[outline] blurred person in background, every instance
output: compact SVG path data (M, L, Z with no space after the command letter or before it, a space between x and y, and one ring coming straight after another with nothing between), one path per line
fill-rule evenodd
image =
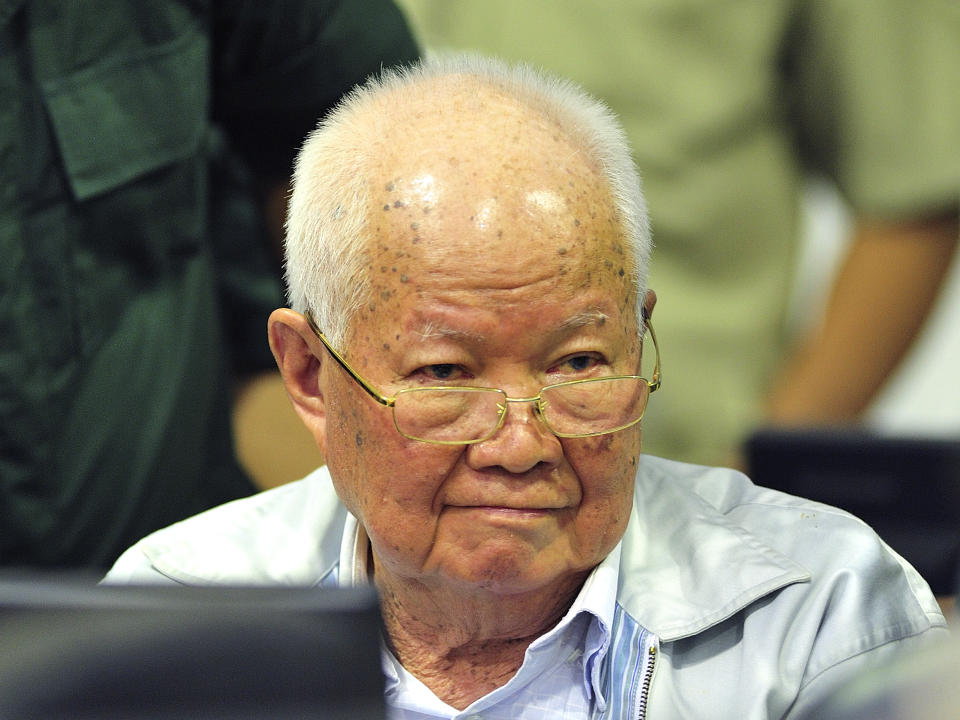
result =
M661 339L670 354L670 388L650 410L645 449L654 454L709 464L739 463L739 443L758 423L813 424L853 421L866 408L910 346L934 302L957 245L960 168L960 5L942 0L777 0L773 2L673 2L669 0L616 0L611 2L475 0L400 0L416 32L427 49L472 49L531 62L572 78L608 102L624 123L649 196L656 249L651 281L663 301ZM854 214L852 238L825 305L825 316L799 341L788 332L788 309L797 260L803 187L811 173L828 177Z
M0 359L0 565L108 566L127 545L147 532L224 501L252 493L256 488L235 458L231 432L233 396L238 393L238 433L254 436L276 428L271 409L288 404L263 336L268 314L281 300L279 249L287 184L295 152L320 115L348 89L385 65L412 60L417 50L397 8L384 0L251 2L101 1L82 3L18 0L0 4ZM259 460L263 469L303 452L307 468L319 462L311 437L302 431Z

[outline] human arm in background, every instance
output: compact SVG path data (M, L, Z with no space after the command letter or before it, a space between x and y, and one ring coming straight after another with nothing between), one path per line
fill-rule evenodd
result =
M907 352L933 306L958 242L958 214L949 212L933 217L899 222L860 220L856 223L851 245L835 280L821 324L796 347L773 384L767 406L768 419L775 424L794 425L852 421L866 409L882 385Z
M811 170L829 177L853 211L855 220L851 246L834 282L821 324L787 359L768 396L768 419L781 425L851 421L863 412L908 350L935 301L958 242L958 127L960 99L955 90L960 73L960 13L956 4L925 0L909 3L877 3L866 0L820 0L798 4L785 77L795 104L792 115L803 160Z

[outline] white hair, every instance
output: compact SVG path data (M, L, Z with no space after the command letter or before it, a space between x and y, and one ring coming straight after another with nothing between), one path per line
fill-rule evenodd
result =
M593 160L607 181L633 262L631 272L639 319L645 293L651 242L647 213L639 179L624 132L610 109L574 84L522 65L512 66L494 58L461 54L432 57L407 68L387 70L354 89L322 120L303 145L296 162L287 222L286 275L289 302L296 311L309 311L335 347L345 341L350 321L368 299L367 250L372 174L385 133L398 126L394 114L403 104L397 100L421 98L426 87L445 81L449 87L487 87L507 95L532 112L551 120Z

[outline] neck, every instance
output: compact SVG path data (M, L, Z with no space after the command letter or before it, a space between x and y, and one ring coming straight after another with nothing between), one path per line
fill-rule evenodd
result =
M381 595L383 617L390 647L404 668L420 680L444 702L461 710L480 697L505 684L516 672L522 663L526 649L533 641L556 625L570 607L586 576L582 574L565 582L562 586L527 593L500 595L486 591L464 590L397 577L377 571L374 578Z

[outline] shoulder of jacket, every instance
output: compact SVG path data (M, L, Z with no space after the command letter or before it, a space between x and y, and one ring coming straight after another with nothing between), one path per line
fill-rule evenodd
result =
M134 546L153 570L175 581L190 584L314 584L336 565L347 513L335 493L326 468L320 468L303 479L216 507L151 534Z

